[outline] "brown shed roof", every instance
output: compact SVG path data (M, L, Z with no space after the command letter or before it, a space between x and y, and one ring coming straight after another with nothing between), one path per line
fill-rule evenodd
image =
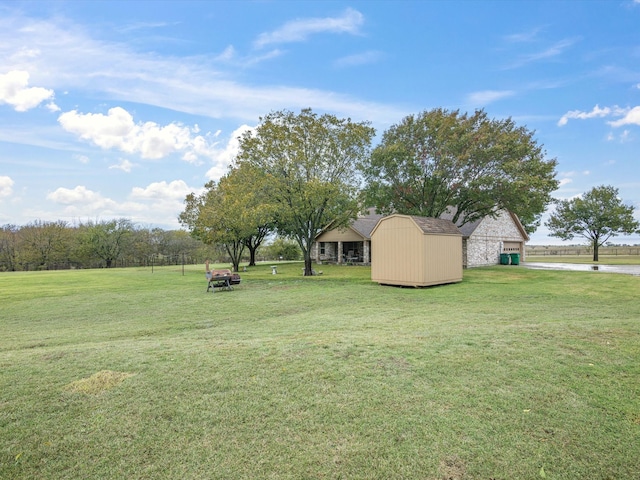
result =
M457 235L461 235L460 229L450 220L438 218L414 216L410 216L419 228L421 228L424 233L431 234Z
M393 214L394 215L387 216L380 219L373 230L377 229L379 224L383 221L389 218L400 217L411 219L416 226L425 234L438 235L454 235L461 236L462 234L456 225L450 220L438 218Z

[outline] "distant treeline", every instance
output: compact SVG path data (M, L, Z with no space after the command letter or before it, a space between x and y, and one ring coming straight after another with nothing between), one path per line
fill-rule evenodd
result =
M593 248L586 246L526 246L526 256L569 256L573 255L580 256L580 255L589 256L593 256ZM640 255L640 245L632 245L634 246L622 245L618 246L615 245L611 246L604 246L599 248L599 254L615 256L621 255Z
M73 225L63 221L35 221L24 226L4 225L0 228L0 271L16 271L101 268L203 263L208 258L217 263L225 263L230 261L223 245L207 245L191 236L188 232L181 230L167 230L137 226L127 218L107 221L79 223ZM262 247L258 253L258 260L269 260L280 259L295 260L299 258L299 249L291 240L277 239L269 245Z

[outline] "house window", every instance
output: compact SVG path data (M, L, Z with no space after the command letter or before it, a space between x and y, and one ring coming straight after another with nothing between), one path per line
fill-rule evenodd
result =
M320 242L320 253L321 255L325 255L325 242Z

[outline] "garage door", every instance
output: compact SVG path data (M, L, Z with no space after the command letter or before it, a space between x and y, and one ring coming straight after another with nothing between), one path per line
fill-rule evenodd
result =
M505 253L522 253L521 250L521 243L519 242L504 242L503 247L504 254Z

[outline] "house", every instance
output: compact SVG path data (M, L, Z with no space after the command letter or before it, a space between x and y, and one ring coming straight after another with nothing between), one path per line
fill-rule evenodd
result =
M371 233L372 260L371 267L371 277L373 281L382 284L419 287L451 283L462 281L463 276L462 253L462 234L452 221L444 219L394 214L380 219Z
M376 214L374 209L370 209L368 213L360 216L347 227L340 229L331 229L331 226L317 236L313 247L312 256L317 263L327 263L371 264L371 232L383 215Z
M529 237L517 216L503 209L493 218L488 216L476 221L461 225L462 221L458 221L457 225L462 234L462 256L464 268L493 265L500 264L500 253L519 253L524 260L525 250L524 246ZM371 264L371 232L378 222L384 216L375 214L375 209L370 209L368 214L359 217L350 226L343 229L327 229L317 236L312 255L316 262L367 264ZM449 212L440 217L449 220L453 219L453 214Z
M500 264L500 253L519 253L523 260L525 252L524 244L530 239L522 224L516 215L505 210L500 210L494 218L487 216L479 220L461 225L463 219L456 222L463 236L463 264L465 268ZM450 212L441 216L450 220L453 216Z

